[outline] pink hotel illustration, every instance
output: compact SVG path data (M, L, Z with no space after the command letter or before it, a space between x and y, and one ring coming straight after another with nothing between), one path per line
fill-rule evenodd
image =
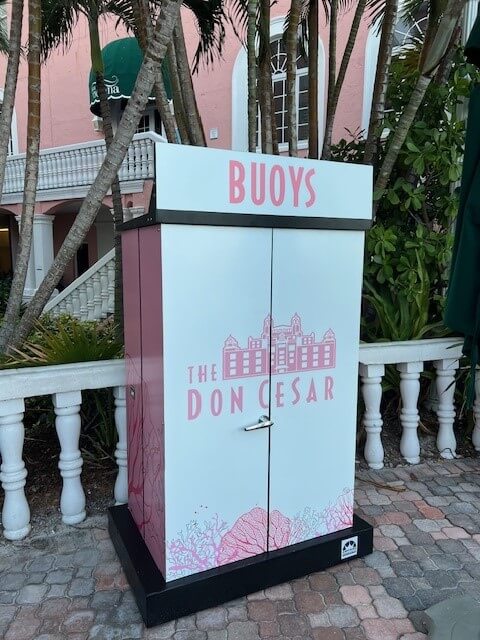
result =
M268 355L270 351L270 365L272 374L292 373L334 368L336 361L336 341L334 332L330 329L325 333L321 341L316 341L314 332L307 334L303 332L301 317L296 313L291 319L290 325L275 325L270 315L265 318L261 335L257 338L249 337L247 347L243 349L231 334L225 342L223 350L223 379L244 378L269 374Z

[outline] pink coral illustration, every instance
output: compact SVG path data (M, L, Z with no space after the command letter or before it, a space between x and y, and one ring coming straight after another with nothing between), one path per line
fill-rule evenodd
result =
M350 527L353 521L353 490L345 489L335 502L328 505L322 512L308 507L290 519L276 509L271 512L268 526L268 515L265 509L256 507L238 517L230 528L217 515L200 525L196 522L190 523L178 538L169 543L169 577L181 577L248 558L266 552L268 535L268 550L272 551L329 533Z
M353 523L353 489L344 489L343 493L338 498L335 503L328 505L324 512L324 518L327 532L329 533L350 527Z
M217 514L212 519L201 524L195 521L190 522L186 527L185 531L180 534L178 538L169 543L168 547L169 563L169 571L175 578L207 570L220 564L218 560L222 536L227 527L227 523L221 520Z
M238 518L232 527L223 537L220 544L220 549L218 557L218 564L222 565L262 553L267 550L267 512L260 507L256 507Z

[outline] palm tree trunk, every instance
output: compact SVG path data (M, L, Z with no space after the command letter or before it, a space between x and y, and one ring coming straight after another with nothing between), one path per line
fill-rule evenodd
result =
M247 20L247 47L248 69L248 148L250 152L256 152L257 144L257 116L258 112L257 99L257 65L256 46L257 16L258 0L248 0L248 4L247 9L248 13Z
M337 38L338 3L338 0L331 0L330 7L330 19L329 42L328 80L327 114L326 123L328 123L331 119L332 106L336 80L336 60ZM324 134L324 143L322 151L322 159L325 147L326 135L326 131Z
M386 0L376 71L368 133L364 157L364 164L375 164L376 160L378 145L378 141L380 133L379 129L384 118L386 95L394 41L394 34L398 11L398 0Z
M316 159L319 157L319 134L318 111L318 24L319 17L318 6L318 0L311 0L309 5L308 20L308 102L309 142L308 157Z
M175 51L171 41L168 47L167 61L172 87L173 101L175 117L181 142L183 144L190 145L191 141L186 123L186 115L178 72Z
M186 49L182 22L180 15L178 21L173 33L173 44L175 51L181 91L186 113L186 121L192 143L197 146L206 146L206 139L196 100L193 84L191 72Z
M433 40L428 45L428 50L423 58L423 66L415 87L408 103L399 119L378 175L375 186L375 191L381 196L388 184L393 168L430 83L442 60L448 55L449 49L454 43L452 36L456 28L465 3L465 0L448 0L447 5L443 13Z
M287 136L289 156L298 156L297 114L297 95L296 88L297 66L298 29L300 20L301 0L291 0L288 25L286 35L286 55L287 59L286 66L286 95L287 117Z
M270 0L260 0L260 19L259 38L260 42L259 63L260 97L259 101L261 120L262 153L273 154L273 139L272 104L273 100L271 62L270 31Z
M322 155L324 159L329 160L331 156L331 148L334 122L340 95L344 82L347 70L351 57L358 33L360 25L366 6L367 0L359 0L355 12L349 36L342 59L337 79L335 85L331 101L327 115Z
M23 15L23 0L12 0L12 6L9 41L9 51L5 81L3 100L0 115L0 193L3 193L3 187L7 155L8 155L9 143L11 132L11 125L16 91L21 48L22 21Z
M153 37L149 44L136 80L135 86L127 105L112 144L108 150L102 165L81 206L80 210L55 259L47 275L41 284L23 316L13 339L13 344L17 345L28 335L68 264L75 254L89 230L106 195L124 159L138 124L139 119L147 104L155 79L157 71L165 55L173 30L178 18L181 0L163 0L159 17L156 23Z
M413 122L427 90L432 78L429 76L420 75L418 79L409 101L396 125L394 133L386 155L384 159L375 184L375 191L379 193L383 192L387 185L392 171L401 149L407 137L410 128Z
M40 64L41 48L41 0L28 0L29 18L28 78L28 105L27 138L24 192L20 228L20 238L17 258L6 310L0 332L0 352L5 353L9 346L19 318L32 244L33 224L37 187L39 164L40 125L41 81L41 68Z
M100 102L100 107L107 153L113 142L113 130L110 105L109 105L104 76L104 67L98 27L98 16L93 5L89 21L89 28L92 70L95 74L96 86ZM114 276L115 280L114 287L114 315L118 340L123 341L123 303L121 237L118 228L123 222L123 209L119 179L117 174L111 184L113 210L115 267Z

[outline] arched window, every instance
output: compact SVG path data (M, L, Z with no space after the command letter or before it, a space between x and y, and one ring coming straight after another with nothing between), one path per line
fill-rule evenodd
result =
M420 45L423 41L428 21L428 8L429 4L426 0L420 4L415 11L407 11L404 7L404 0L400 0L400 6L394 36L394 53L398 53L401 49ZM368 127L370 116L380 39L380 35L378 25L372 25L367 38L365 57L364 82L364 95L362 119L361 127L365 134L368 133Z
M8 155L18 154L18 148L17 125L16 114L15 109L13 111L11 125L11 129L9 141L8 151ZM0 89L0 113L3 105L3 89Z
M275 117L279 147L280 152L287 150L286 131L287 127L286 116L286 55L285 46L282 38L285 19L284 15L272 19L270 29L272 64L272 77ZM234 65L232 77L232 149L240 151L248 151L248 113L247 54L245 48L241 46ZM297 85L296 89L297 103L298 147L305 150L308 146L308 63L298 49L297 56ZM325 53L322 41L319 39L318 68L318 94L317 98L318 110L319 134L323 132L324 112L325 78ZM257 120L257 134L259 134L259 124ZM259 147L260 134L257 138Z
M428 2L423 2L415 11L407 10L400 10L394 34L394 47L397 49L414 45L420 45L423 41L428 21Z
M287 144L287 113L286 76L287 58L284 40L280 37L271 41L271 49L272 85L273 90L275 118L278 145ZM297 53L297 67L296 88L297 110L297 133L299 142L308 141L308 63L298 46ZM260 138L257 124L257 145L260 146Z

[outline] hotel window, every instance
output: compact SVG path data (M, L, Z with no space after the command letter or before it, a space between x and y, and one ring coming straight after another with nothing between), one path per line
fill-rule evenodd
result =
M274 39L271 43L271 53L272 83L276 128L278 144L283 145L287 144L286 66L287 61L285 45L282 37ZM296 98L297 102L297 133L299 142L308 141L308 63L298 46L297 55ZM257 146L261 146L260 123L259 112L257 115Z

